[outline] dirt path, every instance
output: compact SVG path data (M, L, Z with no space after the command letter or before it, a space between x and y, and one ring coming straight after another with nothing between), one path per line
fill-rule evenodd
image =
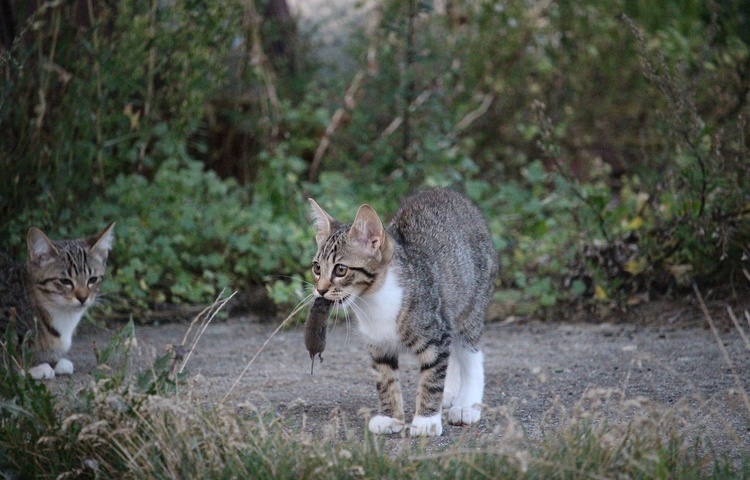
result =
M655 326L530 323L488 324L484 340L486 379L485 403L490 407L508 407L529 437L538 437L543 427L564 420L561 407L570 410L590 389L614 389L614 398L644 398L657 409L678 409L689 431L707 433L717 451L732 455L750 451L750 418L736 387L736 382L710 330L697 326ZM376 409L376 394L368 356L354 328L349 332L341 322L331 331L322 364L316 363L315 374L310 376L310 360L303 344L302 329L278 332L234 389L230 401L281 413L301 427L314 432L338 408L352 429L365 429L364 411ZM252 357L273 332L275 325L256 323L245 317L209 325L187 364L195 402L220 402ZM94 367L93 342L100 346L109 342L112 332L86 324L78 334L70 357L77 369L71 380L54 380L54 389L74 388L89 381L89 371ZM188 324L168 324L160 326L137 326L139 364L144 366L168 344L181 344ZM721 335L746 391L750 391L750 354L736 331L727 329ZM414 359L404 355L401 375L408 418L413 414L418 367ZM445 444L460 435L479 435L494 431L492 415L485 415L480 425L468 428L446 426L443 437L434 441L436 445ZM613 416L618 417L618 409L612 406Z

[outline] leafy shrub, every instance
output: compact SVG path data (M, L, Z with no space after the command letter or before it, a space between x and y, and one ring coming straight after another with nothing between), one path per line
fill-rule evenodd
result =
M253 190L241 186L230 180L222 180L197 162L165 162L150 182L138 175L122 176L107 190L103 202L94 206L85 218L111 218L117 221L117 242L113 255L116 267L110 288L122 296L148 304L159 302L183 303L208 303L224 288L240 288L249 284L259 284L283 272L296 272L302 252L311 246L307 229L309 224L300 209L303 204L299 190L294 190L287 176L299 174L300 164L293 159L275 159L262 174L278 178L284 188L277 190L272 180Z
M694 0L670 4L622 1L531 4L524 1L457 1L444 13L423 2L381 1L375 28L355 33L346 47L350 63L290 74L284 61L269 61L254 40L257 33L243 2L161 4L122 0L91 13L94 26L77 26L70 5L57 4L34 15L47 28L29 27L7 58L8 81L0 98L0 120L11 127L1 133L0 168L10 173L0 177L0 245L20 257L25 229L34 223L61 237L91 233L110 219L119 222L109 293L149 308L160 302L190 303L211 301L222 288L265 283L276 301L291 301L300 292L312 246L304 198L312 195L341 219L350 219L359 203L369 202L385 217L396 211L398 198L417 187L439 185L465 191L486 213L503 266L497 299L511 312L539 313L569 300L631 300L674 291L696 278L717 281L739 278L747 245L747 58L747 17L736 1L713 6ZM301 49L295 65L325 64L313 47ZM319 165L310 166L323 138L329 143ZM640 39L618 14L625 13L641 28ZM198 159L215 168L224 179L200 166ZM52 59L59 68L46 68L42 59ZM218 156L230 164L217 167Z

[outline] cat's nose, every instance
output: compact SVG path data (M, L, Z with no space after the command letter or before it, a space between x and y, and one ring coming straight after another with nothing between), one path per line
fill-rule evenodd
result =
M76 298L82 305L85 304L85 303L88 298L88 294L84 292L80 292L78 291L74 294Z
M322 298L326 293L327 293L329 289L327 288L322 289L318 288L316 289L318 293Z

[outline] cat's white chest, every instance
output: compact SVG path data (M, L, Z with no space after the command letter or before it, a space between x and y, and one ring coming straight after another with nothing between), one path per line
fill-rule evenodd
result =
M370 295L364 295L356 299L353 303L353 310L358 320L359 330L368 342L383 346L389 345L395 347L400 343L400 339L397 328L397 319L400 312L404 294L403 289L399 284L397 275L392 268L388 270L383 286L376 292Z
M69 349L72 343L72 337L78 324L83 316L85 310L81 309L74 311L69 311L61 310L51 312L52 326L60 335L60 348L65 352Z

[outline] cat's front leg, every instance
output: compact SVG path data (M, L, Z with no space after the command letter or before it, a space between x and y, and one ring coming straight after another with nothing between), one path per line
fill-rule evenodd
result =
M385 353L376 347L371 346L370 351L373 362L373 367L377 375L376 385L378 394L380 414L370 419L368 427L371 432L377 434L391 434L398 433L404 428L404 413L402 395L398 375L398 355Z
M42 363L33 367L29 368L28 372L31 377L36 380L46 380L51 379L55 377L55 372L49 363Z
M60 375L72 375L74 371L74 367L71 361L65 358L61 358L56 362L54 369L55 374Z
M443 395L450 351L450 345L426 342L423 347L414 350L420 361L420 368L421 372L417 395L416 411L410 430L410 436L440 436L442 432L442 420L441 416Z

